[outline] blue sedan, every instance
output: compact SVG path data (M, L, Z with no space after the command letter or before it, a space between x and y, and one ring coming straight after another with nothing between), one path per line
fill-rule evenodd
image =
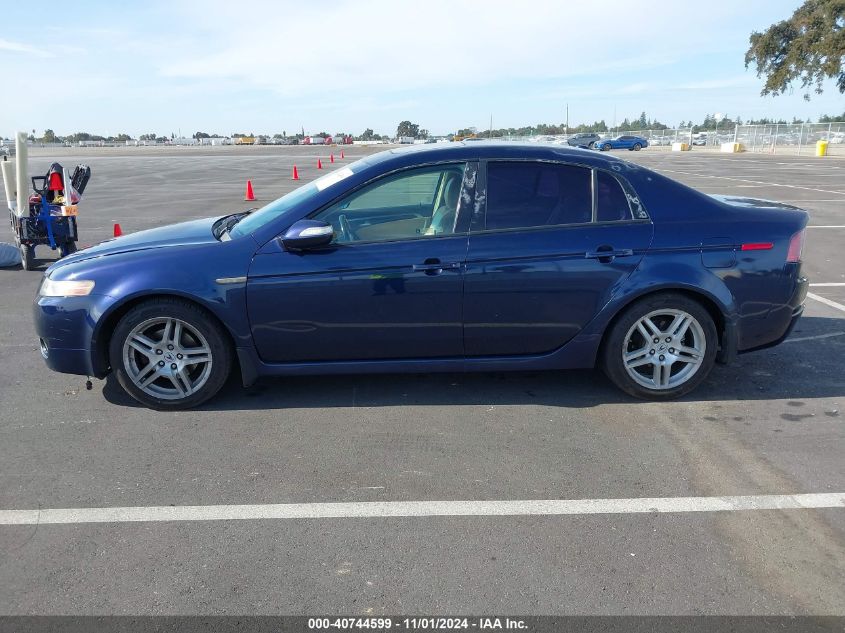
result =
M620 135L615 137L600 140L596 142L595 146L602 151L607 151L613 149L627 149L631 151L638 151L648 146L648 142L645 138L633 135Z
M46 271L33 311L41 352L48 366L57 371L103 378L112 372L129 395L155 410L196 406L215 395L234 370L247 386L263 376L412 372L531 370L601 367L614 383L632 396L654 399L678 398L703 382L716 361L726 363L742 353L778 344L787 337L802 312L808 284L800 269L807 212L787 205L755 199L708 196L647 169L607 155L559 146L486 142L415 147L372 155L328 174L259 209L152 229L101 243L58 261Z

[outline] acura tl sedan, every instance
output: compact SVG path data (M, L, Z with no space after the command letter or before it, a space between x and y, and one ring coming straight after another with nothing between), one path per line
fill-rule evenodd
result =
M56 371L102 378L113 372L122 388L140 403L157 410L194 407L215 395L233 371L248 385L263 376L345 373L541 370L600 367L623 391L640 398L665 399L682 396L704 381L716 361L727 363L742 353L778 344L788 335L802 312L808 284L800 269L807 212L784 204L755 199L708 196L647 169L604 154L554 145L485 142L419 146L375 154L330 173L257 210L161 227L110 240L62 259L47 269L33 309L43 359Z

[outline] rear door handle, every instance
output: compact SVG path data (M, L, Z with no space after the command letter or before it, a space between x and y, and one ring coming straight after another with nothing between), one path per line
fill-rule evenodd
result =
M596 250L585 254L585 258L598 259L604 263L609 263L616 257L620 257L633 256L634 253L632 249L615 249L610 246L599 246Z
M433 258L432 259L428 259L422 264L414 264L412 267L413 271L418 272L424 272L431 275L435 275L440 273L444 270L457 270L461 268L461 262L454 262L442 263L439 259Z

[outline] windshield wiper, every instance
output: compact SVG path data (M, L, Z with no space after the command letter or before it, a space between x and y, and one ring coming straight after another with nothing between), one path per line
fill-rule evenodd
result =
M246 211L234 213L223 217L216 224L213 230L215 237L220 240L227 238L230 231L237 223L256 209L250 209Z

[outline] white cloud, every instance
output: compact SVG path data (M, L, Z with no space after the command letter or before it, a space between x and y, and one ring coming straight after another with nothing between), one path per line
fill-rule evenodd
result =
M0 39L0 51L4 51L23 54L43 58L53 57L53 54L46 50L29 45L4 39Z
M657 3L647 22L656 33L668 32L672 25L697 23L697 29L685 29L682 47L674 37L600 37L600 33L623 27L615 21L630 11L630 4L622 0L607 0L593 3L488 1L483 3L451 0L429 0L425 3L385 0L320 2L302 6L290 2L186 0L179 5L184 15L193 17L202 34L191 42L191 50L162 60L160 70L167 77L198 79L213 78L242 85L267 89L284 96L318 95L340 90L354 90L362 94L426 88L444 89L443 98L448 98L449 87L481 85L497 82L555 79L596 74L606 77L663 64L695 45L706 51L708 39L699 11L686 3ZM631 91L642 92L645 88L634 85Z

